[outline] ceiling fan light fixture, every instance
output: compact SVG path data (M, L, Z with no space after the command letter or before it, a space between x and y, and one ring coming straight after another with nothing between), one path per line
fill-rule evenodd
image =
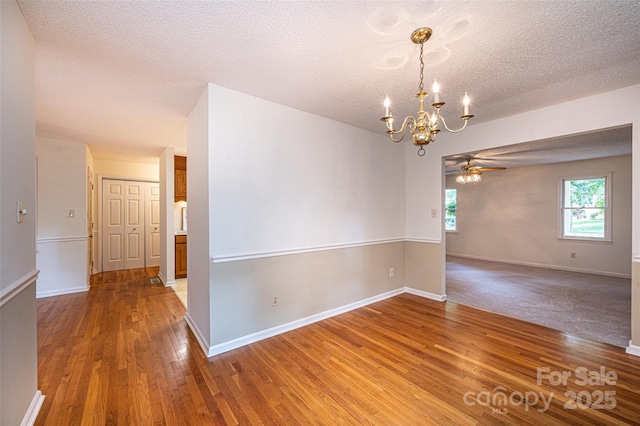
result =
M408 115L404 120L400 129L396 131L393 126L393 116L390 111L390 106L391 102L387 94L383 104L385 108L385 115L380 120L385 122L387 129L386 133L389 135L392 142L397 143L402 141L408 129L413 135L412 140L413 144L419 147L418 156L425 156L424 146L436 140L437 133L441 130L438 127L439 122L442 122L443 127L450 132L455 133L462 131L466 126L469 119L473 117L469 112L469 107L470 99L465 91L463 103L463 114L460 118L464 120L463 126L459 129L453 130L448 127L444 119L440 114L440 108L446 103L440 101L439 93L441 87L435 79L433 85L433 102L430 106L434 111L431 113L425 111L424 106L425 100L429 94L424 91L424 70L423 51L424 43L432 36L432 30L426 26L415 30L412 34L410 38L413 43L420 45L420 73L419 92L415 95L419 102L419 108L417 118ZM398 139L394 138L394 135L400 135Z
M480 173L479 173L465 172L467 173L460 174L456 177L456 181L461 184L465 184L472 183L474 184L481 181L482 179Z
M505 167L479 167L472 163L471 162L471 158L466 159L466 164L461 165L461 171L456 178L456 181L461 184L474 183L474 184L479 182L483 179L481 177L482 171L493 170L505 170Z

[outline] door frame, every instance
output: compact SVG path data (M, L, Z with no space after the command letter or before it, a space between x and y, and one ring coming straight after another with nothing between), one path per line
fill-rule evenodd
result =
M95 214L94 210L95 198L95 189L93 172L91 167L87 167L87 222L88 244L88 259L87 284L89 287L91 277L94 273L95 269L95 259L94 230Z
M96 273L101 273L103 270L102 228L103 220L102 216L103 200L103 180L110 180L133 181L139 182L156 183L161 183L157 180L144 177L126 177L110 175L105 175L97 174L97 188L98 192L97 197L97 213L94 218L97 225L97 231L94 231L94 236L97 252L95 255L97 261L95 266L97 269Z

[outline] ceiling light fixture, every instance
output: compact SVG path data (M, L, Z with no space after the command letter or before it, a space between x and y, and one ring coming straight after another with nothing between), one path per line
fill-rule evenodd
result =
M476 169L470 169L460 174L456 178L456 182L461 184L474 183L480 182L482 180L481 176L481 172Z
M473 117L469 112L469 98L466 92L463 101L463 114L461 117L464 121L464 125L459 130L453 130L448 127L444 119L440 114L440 109L446 102L440 102L439 95L439 86L436 80L434 80L433 87L433 102L430 107L435 110L430 114L424 108L425 99L429 94L423 90L424 69L423 52L424 43L429 39L432 34L431 28L423 27L414 31L410 37L413 43L420 44L420 76L419 91L416 95L419 101L418 119L411 116L407 116L402 123L402 127L398 130L394 130L393 125L393 117L390 111L390 100L388 94L384 100L385 112L385 116L380 119L386 123L388 129L386 132L394 143L402 141L405 135L407 128L413 135L412 139L414 145L419 146L418 155L422 157L425 153L424 146L436 140L436 135L441 130L437 127L441 120L444 128L450 132L455 133L462 131L466 126L469 119ZM394 139L394 135L401 135L399 139Z

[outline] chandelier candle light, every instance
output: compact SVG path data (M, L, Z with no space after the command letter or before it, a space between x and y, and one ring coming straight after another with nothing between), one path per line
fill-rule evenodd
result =
M390 107L391 101L387 95L384 101L385 111L385 116L380 119L386 123L388 129L386 132L394 143L402 141L408 128L413 135L412 139L414 145L419 146L418 155L422 157L425 153L424 146L436 140L437 133L440 132L438 125L441 120L445 129L453 133L461 132L466 126L469 119L473 117L469 112L469 98L466 92L463 101L464 109L461 117L464 121L464 125L458 130L453 130L448 127L444 119L440 114L440 108L446 103L440 101L439 94L440 87L435 79L432 87L433 93L433 102L430 107L434 110L431 114L424 109L424 103L428 93L424 91L423 78L424 71L423 50L424 43L432 36L432 29L425 27L414 30L411 36L413 43L420 45L420 76L419 91L416 95L419 101L418 119L408 115L404 120L399 130L394 130L393 125L393 116L390 111ZM393 135L400 135L399 139L395 139Z

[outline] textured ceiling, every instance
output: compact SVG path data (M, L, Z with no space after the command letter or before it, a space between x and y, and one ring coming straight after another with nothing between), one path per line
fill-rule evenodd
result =
M215 84L377 132L382 132L383 98L388 92L396 117L415 113L418 78L418 47L408 40L413 29L429 25L435 33L425 45L425 87L436 77L441 86L444 116L454 123L460 114L460 99L466 90L472 98L473 124L601 92L640 83L640 1L421 1L417 2L329 1L41 1L17 0L36 41L36 107L38 135L87 142L95 156L105 158L158 156L163 148L171 145L184 152L186 118L207 81ZM260 111L247 111L247 126L251 125L250 115Z

